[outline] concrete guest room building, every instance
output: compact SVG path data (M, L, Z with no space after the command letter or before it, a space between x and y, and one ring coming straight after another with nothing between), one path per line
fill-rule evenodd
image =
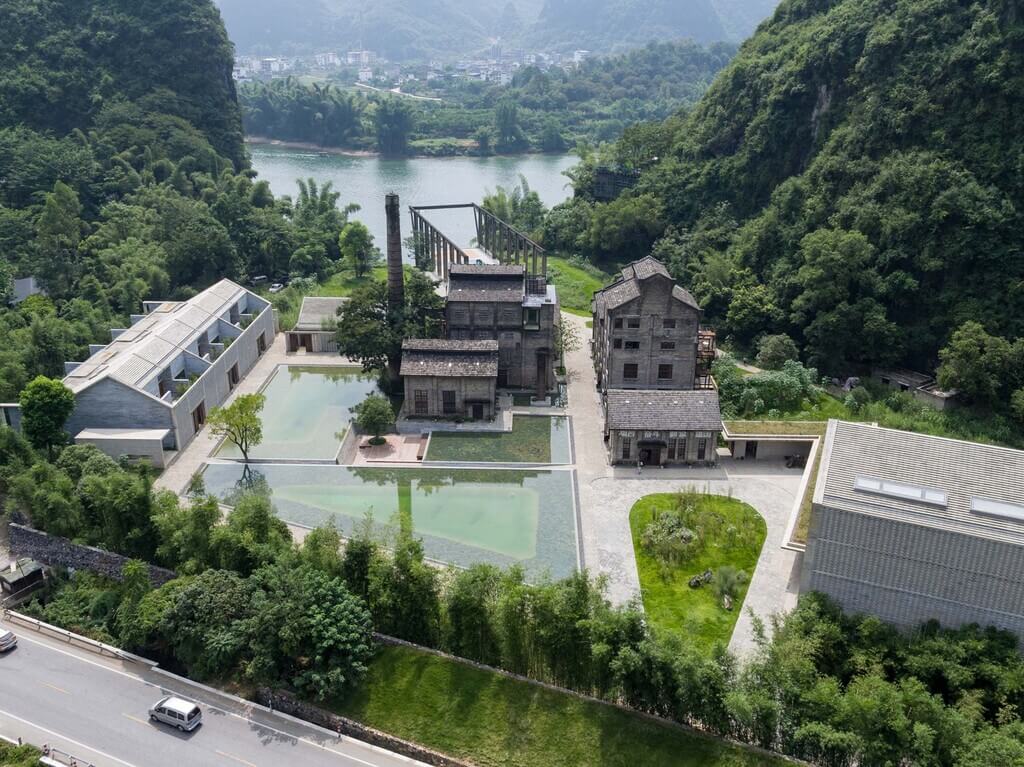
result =
M972 622L1011 630L1024 640L1024 451L853 423L831 421L825 438L801 577L801 591L820 591L832 597L848 611L871 614L908 630L932 618L951 628Z
M183 302L145 301L143 314L133 315L131 327L111 330L112 343L90 347L90 356L82 362L66 362L64 384L75 394L75 408L65 427L77 443L92 443L112 456L144 457L160 468L165 464L164 450L179 450L191 441L214 407L220 406L272 343L275 335L275 316L267 301L228 280L223 280Z

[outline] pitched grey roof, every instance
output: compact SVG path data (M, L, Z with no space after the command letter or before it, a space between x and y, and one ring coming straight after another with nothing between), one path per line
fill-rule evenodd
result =
M496 377L498 370L498 341L491 340L409 339L403 342L403 350L400 374L404 376L488 377Z
M517 276L522 277L525 273L525 268L521 265L483 264L452 264L449 268L449 276L500 276L513 277Z
M642 291L640 283L653 276L660 276L670 280L672 279L666 267L651 255L623 267L619 280L601 290L595 292L592 307L594 312L601 315L610 310L614 310L639 297ZM700 307L690 293L679 285L673 285L672 294L673 298L699 311Z
M622 271L622 278L625 280L636 279L643 280L655 275L659 275L671 279L671 276L665 266L659 261L651 256L647 256L627 265Z
M669 391L659 390L609 390L606 394L606 427L610 429L691 431L721 431L722 425L718 393L714 389Z
M525 287L522 266L504 267L461 265L461 270L473 269L473 272L463 271L449 273L447 300L459 302L488 302L521 303L525 294ZM519 272L502 272L492 273L488 271L478 271L494 269L515 269Z
M825 506L991 539L1024 544L1024 451L861 424L832 420L827 430L814 501ZM903 495L855 488L857 478L897 483L896 489L903 493L906 487L928 489L934 497L945 496L945 504L916 500ZM1020 509L1021 519L971 509L976 497Z
M324 321L336 322L338 309L349 301L349 298L331 297L313 297L307 296L303 300L299 315L294 330L299 331L312 332L324 330Z

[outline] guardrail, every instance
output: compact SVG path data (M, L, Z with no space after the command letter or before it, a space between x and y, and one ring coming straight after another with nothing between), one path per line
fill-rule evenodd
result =
M5 619L16 624L29 627L42 634L62 639L69 644L83 646L104 655L127 661L141 660L138 657L119 649L98 641L79 635L9 609L5 607L3 613Z
M62 750L50 747L47 743L40 748L42 754L39 761L47 767L96 767L94 764ZM19 747L26 745L21 738L14 739L0 733L0 740L14 746Z

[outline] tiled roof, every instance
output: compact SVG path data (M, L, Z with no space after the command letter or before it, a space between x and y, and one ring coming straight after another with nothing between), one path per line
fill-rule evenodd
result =
M492 276L507 277L523 276L525 272L524 266L518 265L484 264L451 264L449 268L449 275L458 277L465 276L475 276L488 277Z
M606 425L608 429L693 431L721 431L722 425L718 393L712 389L671 391L657 390L609 390L606 395Z
M595 293L595 301L605 310L615 309L639 297L640 291L637 281L632 279L627 281L616 283L602 290Z
M814 501L827 507L894 519L905 522L986 538L1024 544L1024 451L849 422L830 421L825 440ZM895 483L902 493L905 487L925 488L945 496L945 504L930 503L895 494L855 488L857 478ZM977 497L1020 510L1020 519L971 509Z
M464 302L486 302L521 303L525 294L523 277L521 273L517 279L509 279L498 276L477 277L479 276L450 275L447 294L447 301Z
M338 309L349 301L349 298L326 297L310 297L306 296L303 300L299 315L294 330L299 331L314 332L323 330L325 321L330 322L336 322Z
M678 285L674 285L672 293L673 297L699 311L700 311L700 307L690 292L684 288Z
M659 261L651 256L647 256L627 265L622 271L622 276L624 280L636 279L643 280L655 275L659 275L672 279L666 267Z
M413 339L404 341L400 375L406 376L485 377L496 377L498 370L498 343L494 340L477 340Z
M641 282L656 275L671 280L671 276L665 266L651 255L625 266L622 270L620 279L603 289L595 292L593 302L593 309L598 315L602 315L607 311L616 309L641 296ZM700 307L690 293L679 285L673 285L672 296L677 300L699 311Z

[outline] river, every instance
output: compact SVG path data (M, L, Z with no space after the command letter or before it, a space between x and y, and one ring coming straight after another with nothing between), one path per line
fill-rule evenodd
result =
M480 202L485 194L500 185L511 189L522 174L548 207L566 199L571 193L567 178L561 173L578 161L573 155L526 155L510 157L468 157L391 159L320 154L306 150L264 145L250 145L252 163L260 178L269 181L274 195L297 195L297 179L313 177L318 183L330 181L340 194L339 205L358 203L362 209L354 216L368 225L378 247L384 249L386 232L383 197L389 192L399 193L402 206ZM429 218L460 245L468 245L474 235L472 215L467 213L432 213ZM403 235L408 236L410 226L408 216L402 216Z

